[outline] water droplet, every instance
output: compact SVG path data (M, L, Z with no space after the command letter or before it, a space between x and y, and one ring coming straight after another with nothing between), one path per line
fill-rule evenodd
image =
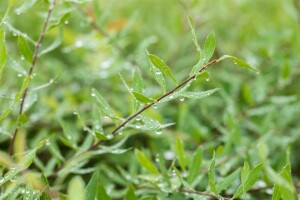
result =
M23 101L23 98L20 98L19 101Z
M14 37L17 37L18 35L15 31L13 34Z
M141 116L139 114L136 118L136 121L140 121L141 120Z
M23 56L21 56L21 60L25 60L25 57Z
M193 80L196 81L197 79L196 75Z
M109 139L112 139L113 137L113 135L111 134L105 136Z
M74 110L73 113L74 115L78 115L78 114L77 110Z
M91 92L91 96L94 97L97 95L93 92Z
M171 99L175 96L171 95L170 94L169 99Z
M7 21L3 21L3 24L7 24L8 22Z
M238 65L236 64L238 63L234 62L235 65Z
M96 130L99 130L100 129L100 125L99 124L95 124L95 126L94 126Z
M85 127L84 126L83 131L87 132L85 131L88 131L88 127Z
M16 75L20 78L23 77L23 74L20 73Z
M156 155L155 161L158 162L160 161L159 157L157 156Z
M259 70L258 72L257 70L256 74L260 74Z
M153 108L156 109L158 108L157 104L153 104Z
M75 46L78 47L78 48L83 46L83 42L79 40L75 42Z
M0 178L0 184L4 182L4 178Z
M69 24L69 21L67 20L63 23L65 24Z
M180 97L179 101L180 100L182 102L186 99L184 97Z
M176 176L176 174L175 170L172 170L171 174L172 176Z
M163 154L165 159L168 160L173 160L175 156L174 152L172 151L165 151Z
M19 9L15 9L17 10L15 11L17 15L20 15L21 13Z
M14 176L10 178L10 182L14 182L18 179L16 178L18 177Z
M141 125L136 125L136 128L139 129L141 128Z
M45 143L46 146L50 146L51 144L50 140L48 138Z
M161 135L162 134L162 130L161 129L157 129L155 132L156 135Z
M207 82L211 80L208 78L205 79Z
M163 73L160 71L158 71L154 74L159 75Z

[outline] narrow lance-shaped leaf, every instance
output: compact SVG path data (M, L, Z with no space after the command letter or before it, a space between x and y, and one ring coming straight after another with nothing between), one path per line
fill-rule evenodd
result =
M60 25L65 23L69 18L71 16L71 12L69 10L67 11L58 19L51 21L49 27L48 25L48 30L50 30Z
M155 67L159 69L164 75L169 77L173 80L176 85L177 83L177 82L175 78L173 76L169 68L165 62L163 60L156 56L152 54L148 54L148 57L150 61L154 66Z
M228 58L230 59L236 64L240 67L256 71L258 74L259 72L259 70L258 69L251 66L247 63L244 61L237 58L233 56L227 55L225 55L223 56L216 61L218 62Z
M5 62L6 62L7 56L5 45L5 34L3 29L0 29L0 80L2 76L2 75Z
M221 191L226 189L237 179L239 175L240 169L238 169L232 173L225 178L221 181L216 184L217 193L219 194Z
M63 36L63 29L60 29L60 30L54 41L46 48L42 50L39 54L39 56L43 55L54 50L55 49L61 44Z
M192 18L190 17L188 17L188 20L189 24L193 37L193 41L195 46L197 50L197 52L201 60L202 60L202 54L200 46L197 40L197 38L194 26L194 22Z
M135 70L133 76L133 91L138 93L142 94L143 90L143 84L141 75L139 71L137 70ZM134 110L137 111L139 109L140 105L139 101L135 99L134 100ZM134 96L136 96L135 94Z
M138 92L132 91L134 92L132 92L135 97L139 102L144 103L150 103L154 102L154 99L149 98L142 94Z
M99 171L96 171L92 176L88 184L85 189L85 192L86 200L94 200L95 198L100 200L110 200L110 198L107 194L104 187L100 184L99 175Z
M131 185L128 189L125 195L124 200L138 200L137 196L135 194L133 186Z
M189 174L187 180L188 178L188 183L192 184L193 182L199 174L200 169L202 162L202 149L199 147L193 157L192 162L189 168Z
M26 39L23 36L19 35L18 38L18 47L19 51L29 63L32 63L33 54L32 51L29 46Z
M247 193L246 192L245 189L245 183L248 178L250 171L250 167L248 163L249 162L244 162L244 165L242 169L241 170L241 183L243 194Z
M150 71L152 75L159 85L160 85L164 92L166 92L166 84L165 79L161 71L155 67L151 64L150 67Z
M210 33L207 37L207 38L204 45L203 53L203 57L204 63L208 63L208 62L211 58L215 50L216 42L215 35L214 33Z
M135 154L138 160L138 161L140 164L141 165L151 173L155 174L159 174L159 172L152 162L140 151L137 149L135 149Z
M115 114L109 105L99 92L97 92L97 90L93 88L92 87L92 92L91 94L94 98L97 104L104 114L112 118L116 118L116 115Z
M217 194L217 191L215 183L215 153L214 153L210 166L208 172L208 176L209 178L208 183L210 187L210 189L213 193Z
M293 187L293 191L291 191L288 189L282 186L277 184L279 187L279 191L280 189L281 196L283 200L294 200L295 198L294 192L295 190ZM286 180L291 186L293 186L293 182L291 174L291 167L289 163L281 170L280 176Z
M232 199L237 198L243 194L243 192L247 192L255 183L258 178L259 178L261 170L262 170L263 164L264 163L261 163L257 165L252 169L247 177L247 178L243 185L240 185L234 195Z
M198 99L204 98L208 96L209 96L218 90L220 89L218 88L214 88L216 89L213 89L201 92L195 92L187 91L180 93L180 96L187 97L185 98Z
M25 0L25 1L20 7L16 9L17 14L20 14L27 11L29 9L34 6L37 1L38 0Z
M184 148L181 138L178 137L176 140L175 150L180 166L183 171L187 170L186 169L185 164L186 166L185 161L185 155Z

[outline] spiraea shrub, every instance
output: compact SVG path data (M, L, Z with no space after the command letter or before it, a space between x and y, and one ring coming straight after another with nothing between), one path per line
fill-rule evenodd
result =
M57 0L3 0L0 9L0 199L53 199L90 200L123 199L127 200L184 199L252 199L297 200L299 191L299 162L297 158L300 136L299 118L300 114L299 93L299 43L300 11L299 2L273 0L217 1L179 0L152 1Z

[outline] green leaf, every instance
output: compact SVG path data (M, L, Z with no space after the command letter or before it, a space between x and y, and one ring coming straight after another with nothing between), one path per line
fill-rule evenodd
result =
M28 10L34 6L37 1L38 0L25 0L25 1L20 7L16 9L16 13L19 14L26 12Z
M186 169L185 158L186 160L185 155L184 148L181 138L178 137L176 140L175 150L180 166L183 171L187 170Z
M177 83L177 82L173 76L169 68L165 62L163 60L156 56L152 54L148 54L148 57L153 66L160 70L164 75L169 77L173 80L176 85ZM156 73L155 76L157 75Z
M215 153L214 153L210 166L208 172L208 176L209 178L208 183L210 187L210 189L213 193L217 194L217 191L215 183Z
M98 189L97 196L97 200L111 200L111 199L108 195L105 189L101 183L98 183L98 187L97 185Z
M138 70L135 70L133 76L133 91L138 93L142 94L143 90L143 84L141 75ZM134 110L137 111L139 109L140 105L139 101L135 99L134 100Z
M193 42L201 61L201 63L203 59L202 58L202 53L199 43L198 43L196 34L194 26L194 22L192 18L190 17L188 17L188 20L189 24L193 37Z
M75 176L70 182L68 186L68 200L75 200L73 199L80 200L85 200L85 195L84 190L85 184L81 177L79 176Z
M19 51L30 64L32 63L33 55L32 51L29 46L26 39L20 35L18 37L18 47Z
M274 186L272 198L272 200L281 200L281 195L279 187L276 183Z
M237 58L233 56L227 55L225 55L223 56L216 61L218 62L228 58L230 59L236 64L240 67L252 70L258 72L256 73L260 73L258 69L251 66L244 61Z
M99 175L99 171L97 170L92 176L88 184L85 189L85 192L86 200L94 200L95 198L100 200L110 200L110 198L107 194L104 187L100 184Z
M125 195L124 200L138 200L137 196L135 194L133 186L130 186L127 191Z
M144 103L150 103L154 102L154 99L150 98L149 98L138 92L132 91L134 92L132 92L134 96L139 102Z
M203 59L201 59L203 58L199 59L199 61L194 65L190 74L191 75L193 75L199 72L199 71L203 65Z
M215 50L216 42L215 35L213 32L208 35L206 40L205 41L203 52L203 57L204 63L208 63L208 62L211 58Z
M187 91L180 93L180 96L187 97L185 98L198 99L204 98L208 96L209 96L218 90L220 89L218 88L214 88L216 89L213 89L201 92L195 92Z
M161 124L156 120L150 118L143 115L140 115L142 120L144 124L147 128L147 129L152 130L158 130L162 128Z
M18 126L21 126L28 122L29 120L27 116L23 114L20 114L18 118Z
M117 118L115 114L109 105L99 92L97 92L97 90L93 88L92 89L92 93L91 93L94 98L93 98L96 102L97 104L104 114L112 118Z
M242 192L247 192L255 183L258 178L259 178L261 170L262 170L263 164L264 163L261 163L257 165L252 169L247 177L247 180L245 180L244 184L240 185L235 193L233 197L233 199L238 197L242 195L244 193Z
M7 56L5 44L5 34L3 29L0 29L0 79L1 79L3 71L4 66L6 62Z
M200 169L202 162L202 149L199 147L195 153L192 160L191 164L189 168L189 174L187 179L188 181L188 183L192 184L195 179L196 179L198 175L199 176Z
M216 184L217 193L219 194L221 192L226 189L237 179L239 175L240 169L238 169L236 170L221 181Z
M65 24L63 23L69 19L71 15L71 11L67 10L69 11L67 11L64 13L63 14L60 18L54 20L50 20L52 21L48 24L51 24L48 26L48 30L50 30L60 25Z
M155 174L159 174L159 172L155 166L142 152L137 149L135 149L135 156L137 157L138 161L140 164L141 165L151 173Z
M241 171L241 180L242 184L244 184L248 178L250 171L250 167L248 163L246 162L244 162L244 165Z
M164 92L166 92L166 84L165 79L161 71L155 67L151 64L150 67L150 71L152 75L159 85L160 85Z
M291 173L291 168L290 164L286 164L288 165L285 165L280 174L280 176L286 180L290 185L292 188L293 186L293 190L291 191L285 187L280 184L278 184L282 199L285 200L294 200L295 198L294 191L295 193L295 187L294 189Z
M162 153L158 153L157 157L158 156L156 159L158 159L159 163L160 170L163 176L165 182L168 183L169 187L171 184L170 180L166 166L166 164L163 156Z
M63 36L63 29L60 29L60 30L57 37L55 37L55 40L46 48L42 50L39 54L39 56L43 55L52 51L58 47L62 42Z
M203 72L202 72L198 74L197 73L196 79L206 79L208 81L210 77L210 76L209 72L205 71Z

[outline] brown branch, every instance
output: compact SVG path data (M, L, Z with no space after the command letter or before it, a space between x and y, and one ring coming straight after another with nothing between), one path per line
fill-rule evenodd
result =
M49 21L56 2L56 0L53 0L49 7L46 19L45 19L43 27L41 33L35 46L32 62L29 70L27 75L25 79L26 79L31 76L36 65L36 64L38 57L38 52L44 38ZM26 88L24 90L22 94L22 98L21 100L20 107L18 115L18 119L23 112L25 101L28 94L29 87L29 83ZM16 136L19 129L19 125L17 124L14 131L13 135L10 141L9 152L10 156L13 156L13 148Z

